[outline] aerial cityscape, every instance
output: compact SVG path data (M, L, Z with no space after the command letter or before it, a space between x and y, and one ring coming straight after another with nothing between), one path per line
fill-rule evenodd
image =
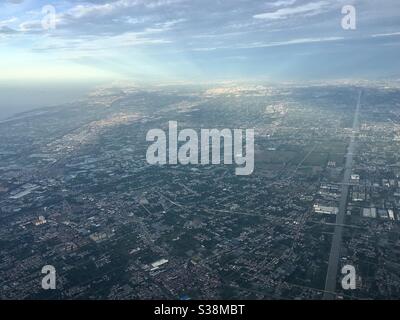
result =
M273 87L259 85L211 88L185 87L167 87L144 90L140 88L102 88L92 94L89 100L70 105L29 112L2 122L0 128L2 138L1 163L1 260L2 298L23 299L27 298L176 299L184 298L199 299L322 299L325 292L337 292L337 298L397 298L400 293L398 258L400 218L400 161L398 152L400 145L400 87L383 84L367 86L328 85ZM255 127L255 172L248 176L237 176L230 165L181 165L153 166L146 162L146 133L149 128L164 128L172 117L182 126L198 129L205 127ZM50 263L57 267L58 290L43 291L38 284L38 270ZM337 268L347 264L354 265L358 271L357 288L348 292L335 285L341 280Z
M63 1L53 6L44 1L22 1L0 3L0 68L4 71L0 83L0 300L400 300L400 63L398 59L399 2L387 0L375 12L371 1L308 1L302 0L264 1L262 5L240 0L217 2L207 18L205 7L197 1L133 1L127 0ZM357 29L351 11L359 8ZM272 28L261 43L259 31ZM348 13L347 28L340 19ZM288 38L281 39L284 24ZM298 28L308 33L299 37ZM315 29L302 24L308 20ZM44 12L50 20L41 21Z

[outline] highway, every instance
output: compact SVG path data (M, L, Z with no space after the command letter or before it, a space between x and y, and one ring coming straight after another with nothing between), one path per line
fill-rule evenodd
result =
M325 292L323 298L325 300L332 300L336 298L336 286L338 279L338 270L343 227L346 214L349 191L349 185L353 164L353 156L356 146L356 138L359 131L359 114L361 103L361 97L362 93L360 90L354 117L352 131L347 153L346 155L345 168L339 206L339 211L336 217L336 223L330 251L325 286Z

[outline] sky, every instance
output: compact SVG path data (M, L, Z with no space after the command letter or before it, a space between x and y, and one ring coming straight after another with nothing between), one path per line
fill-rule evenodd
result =
M183 0L95 0L85 1L63 0L0 0L0 83L79 82L125 80L159 82L179 81L183 82L245 79L278 81L332 79L400 79L400 0L392 0ZM346 5L353 5L356 10L356 30L346 30L342 28L342 8Z

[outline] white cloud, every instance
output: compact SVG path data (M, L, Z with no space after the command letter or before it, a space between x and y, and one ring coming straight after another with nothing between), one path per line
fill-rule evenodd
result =
M8 27L9 26L1 26L0 24L0 36L2 37L6 37L4 36L9 35L17 33L17 31Z
M186 21L186 19L176 19L172 20L169 20L161 23L157 23L154 27L148 28L146 28L145 32L148 33L154 33L167 31L172 29L175 25L180 23Z
M249 48L266 47L283 46L287 45L302 44L317 43L322 42L326 42L343 40L345 38L341 37L321 37L317 38L304 38L294 39L286 41L273 42L269 43L261 43L255 44L252 46L245 46L242 48Z
M19 27L19 31L26 32L33 31L42 30L42 26L41 21L37 20L33 20L31 21L26 21L20 24Z
M320 1L318 2L313 2L298 6L294 7L281 8L273 12L262 13L252 16L257 19L274 20L286 19L298 15L308 15L313 14L311 15L317 14L323 11L330 3L326 1Z
M148 8L152 9L164 6L183 1L184 0L160 0L156 1L140 0L117 0L117 1L100 4L79 4L67 11L65 17L71 16L76 19L79 19L89 17L95 17L102 16L111 15L115 13L122 12L127 9L142 5Z
M388 33L374 34L370 36L374 38L377 37L383 37L398 36L400 35L400 32L391 32L393 33Z
M100 52L107 51L111 48L125 48L139 46L167 44L171 42L169 39L150 37L151 32L143 31L145 32L127 32L116 35L99 37L93 36L77 39L68 39L56 37L46 37L33 49L36 51L50 51L67 52L77 54L87 54L91 52L99 53Z
M267 6L274 7L289 6L294 4L298 0L280 0L270 3L266 4L269 5Z
M18 22L18 18L14 17L11 17L11 18L4 20L0 20L0 26L8 26L8 25L16 22L17 20Z
M234 46L218 47L212 47L196 48L192 51L212 51L220 49L248 49L261 48L274 47L291 45L300 44L306 44L338 41L346 39L342 37L318 37L316 38L302 38L283 41L269 42L257 42L246 44L242 44Z

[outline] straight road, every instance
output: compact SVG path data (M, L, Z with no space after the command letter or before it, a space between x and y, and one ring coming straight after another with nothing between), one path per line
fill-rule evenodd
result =
M353 156L356 146L356 138L359 131L359 114L361 103L361 97L362 93L360 90L354 117L352 131L347 153L346 155L345 168L339 206L339 211L336 217L336 222L328 264L325 286L325 292L323 298L325 300L332 300L336 298L336 286L338 279L338 269L343 228L345 218L346 214L349 191L349 185L353 164Z

